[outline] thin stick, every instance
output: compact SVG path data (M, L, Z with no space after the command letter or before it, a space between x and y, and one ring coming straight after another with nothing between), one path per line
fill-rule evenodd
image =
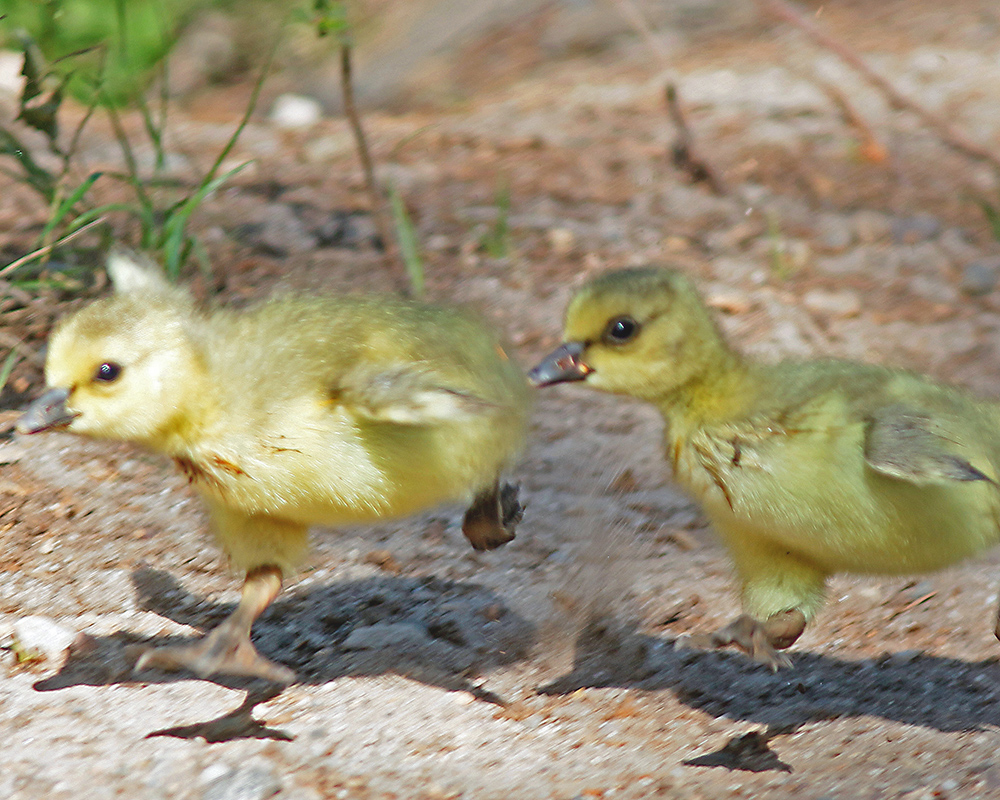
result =
M945 144L975 159L987 162L1000 172L1000 157L974 141L944 118L897 90L893 84L870 67L859 54L809 20L787 0L758 0L767 11L800 29L821 46L830 50L863 75L868 81L885 94L892 106L898 109L912 111L934 130Z
M89 229L105 221L105 217L100 217L84 225L79 229L68 234L55 241L28 254L12 262L0 270L0 277L14 271L21 266L46 254L55 248L66 243L75 238Z
M361 163L372 208L372 215L377 233L383 245L387 264L393 268L398 266L396 255L397 248L388 223L384 198L378 186L375 175L373 162L355 102L352 75L351 45L345 43L340 46L341 82L345 115L352 130ZM409 294L408 287L404 284L403 294Z
M676 138L671 148L671 160L676 167L687 174L694 183L705 182L715 195L726 195L726 187L716 171L696 153L692 135L680 104L677 87L672 81L665 88L665 99L669 116L676 130Z
M675 167L688 175L693 183L705 182L714 194L721 195L726 194L726 187L719 175L703 158L696 154L693 135L680 104L677 86L674 81L669 81L665 87L665 97L668 114L675 128L677 137L671 146L671 160ZM633 0L608 0L640 36L655 59L665 67L670 65L669 53L661 40L655 34L648 21Z
M870 161L877 163L885 162L889 156L886 147L882 145L873 129L859 112L852 105L844 93L837 87L825 81L817 80L818 84L838 108L845 122L856 129L862 138L862 143L860 147L861 154Z
M912 601L902 608L890 615L889 619L890 621L895 619L899 616L928 601L937 595L937 590L928 593Z

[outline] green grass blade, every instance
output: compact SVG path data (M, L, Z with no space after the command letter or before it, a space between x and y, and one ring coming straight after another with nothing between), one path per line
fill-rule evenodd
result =
M45 226L40 237L41 241L47 241L53 230L59 226L65 218L93 185L104 174L96 171L89 176L66 198L62 202L52 215L51 219Z
M266 77L269 72L276 53L279 41L276 39L253 87L248 104L236 128L204 177L202 183L202 187L215 180L216 174L232 150L249 121L256 108Z
M52 203L55 196L55 179L52 174L38 165L28 150L15 135L5 128L0 127L0 155L8 155L15 159L20 165L24 173L21 179L43 196L47 203Z
M496 219L490 229L480 238L480 245L491 258L506 258L510 252L510 227L509 220L511 201L509 186L506 181L501 180L498 184L495 196L495 202L497 213Z
M67 234L79 229L99 218L109 213L118 211L128 213L141 219L141 209L134 205L129 203L109 203L86 211L74 218L67 226Z
M162 172L166 163L166 154L163 141L165 120L161 119L158 125L148 104L140 93L136 101L136 105L140 112L145 130L154 152L154 175Z
M110 100L105 103L105 109L113 130L114 136L126 165L127 181L133 189L138 203L152 216L154 209L154 203L147 192L140 176L137 162L134 155L133 149L119 115L115 110Z
M424 295L425 285L425 270L419 251L418 236L401 197L394 187L390 186L389 193L392 212L401 254L411 286L413 297L420 298Z
M1000 241L1000 211L996 206L981 198L973 197L974 202L978 205L983 213L990 228L991 234L996 241Z
M13 370L20 359L19 354L12 347L0 370L0 391L2 391Z
M204 182L199 189L179 206L169 217L163 227L163 248L165 256L166 273L171 280L177 280L183 262L184 248L184 235L187 224L192 214L208 195L217 189L233 176L249 165L252 161L247 161L208 182Z

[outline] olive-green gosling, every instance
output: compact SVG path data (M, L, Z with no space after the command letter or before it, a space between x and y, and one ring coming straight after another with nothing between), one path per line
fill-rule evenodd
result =
M794 643L822 605L827 578L834 573L901 574L939 570L1000 542L1000 404L985 402L911 372L839 360L791 361L765 365L739 354L725 340L692 283L679 272L658 267L609 272L584 285L567 307L562 346L529 374L536 385L578 380L596 389L640 398L657 406L666 422L665 451L677 481L700 503L733 558L741 589L745 614L701 642L717 646L736 644L757 660L776 668L789 662L777 651Z

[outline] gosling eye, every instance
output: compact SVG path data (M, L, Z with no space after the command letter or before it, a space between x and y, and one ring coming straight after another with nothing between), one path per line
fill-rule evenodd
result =
M604 341L610 344L623 344L630 341L636 337L640 329L640 324L635 320L628 316L622 316L611 320L606 327L603 336Z
M122 371L122 367L118 364L114 362L104 362L98 366L94 375L93 380L98 382L111 383L118 379Z

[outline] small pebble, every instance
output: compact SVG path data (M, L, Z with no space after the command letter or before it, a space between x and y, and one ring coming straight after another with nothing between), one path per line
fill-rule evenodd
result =
M891 225L885 214L871 210L860 210L853 215L854 230L858 238L865 243L875 242L887 236L891 231Z
M367 626L355 628L344 641L342 647L348 650L367 650L410 645L424 645L430 641L430 636L424 628L413 623L401 622L395 623L382 622Z
M444 787L439 784L433 782L423 790L422 795L429 800L455 800L461 796L462 792Z
M978 249L963 230L953 227L945 229L938 238L937 243L948 257L961 262L974 260L980 254Z
M843 251L854 243L854 231L849 220L834 214L826 214L820 218L817 228L818 241L821 247L837 252Z
M968 263L963 269L960 284L961 290L968 295L977 296L985 295L995 290L1000 272L1000 256L994 256L975 260Z
M555 255L566 255L571 252L575 244L575 236L572 230L565 228L553 228L548 231L547 236L549 244Z
M277 127L285 129L298 129L310 127L320 120L322 116L322 108L319 102L312 98L301 95L286 93L276 98L269 115L271 122Z
M746 293L736 289L721 289L708 295L706 301L709 306L728 314L738 315L748 312L752 306L752 301Z
M940 233L942 226L940 220L930 214L923 214L910 217L892 219L891 231L894 242L898 244L913 244L934 238Z
M443 252L452 248L453 244L451 238L443 234L433 234L428 236L425 245L426 250L433 252Z
M454 692L451 692L450 695L456 705L463 706L469 705L475 701L475 696L471 693L467 691L458 691Z
M939 278L923 275L915 275L910 278L909 287L910 291L918 297L922 297L935 303L955 303L958 299L958 291L955 287Z
M287 204L279 203L270 204L259 229L254 237L257 245L278 256L284 256L293 253L299 253L315 249L319 240Z
M909 665L923 658L925 654L921 651L916 649L910 649L890 654L886 660L888 664L895 665Z
M281 792L281 782L275 774L273 767L256 764L236 770L228 770L207 784L202 797L206 800L265 800ZM204 775L212 767L205 769Z
M841 276L850 274L867 273L872 263L866 248L854 248L846 251L841 254L824 256L816 259L816 267L819 272L828 275Z
M220 763L213 763L203 769L199 777L199 784L206 785L214 783L235 773L233 769L227 765Z
M803 303L809 311L825 316L837 318L847 318L857 316L861 310L861 303L856 293L848 290L836 291L829 291L818 289L814 289L807 292L803 298Z
M347 130L342 131L324 132L320 135L311 135L303 145L303 154L308 162L315 163L321 163L330 161L354 151L355 144L352 134Z
M20 650L27 654L43 655L47 661L58 661L70 647L77 636L77 632L54 621L47 617L32 615L17 619L13 625L15 639Z

